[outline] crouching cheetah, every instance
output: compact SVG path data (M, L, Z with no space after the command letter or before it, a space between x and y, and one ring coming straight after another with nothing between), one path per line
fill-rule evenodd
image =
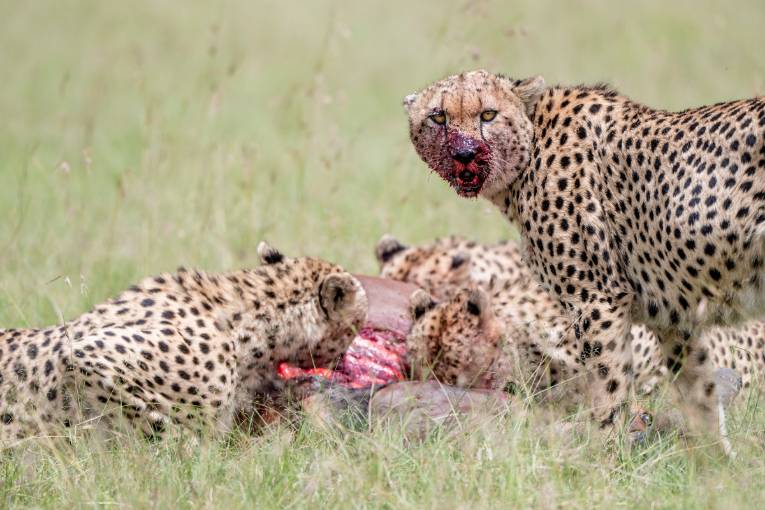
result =
M587 363L597 374L589 384L593 415L604 427L612 424L632 387L632 352L627 343L632 322L645 323L659 338L670 368L677 373L678 389L708 418L715 414L711 353L699 343L699 333L715 324L731 324L764 311L763 277L765 273L765 98L740 100L675 113L651 109L602 86L546 86L541 76L518 81L481 70L448 77L405 99L412 142L421 158L463 197L482 196L495 204L508 219L519 226L533 271L566 308L581 352L597 350Z
M338 266L313 258L288 258L263 242L257 247L262 265L256 269L214 274L184 269L146 279L76 319L59 326L40 329L0 329L0 440L3 446L33 435L49 433L56 426L98 421L107 422L121 414L147 435L161 436L167 426L176 424L198 430L205 423L216 433L228 430L235 419L251 416L257 403L282 388L275 366L284 360L304 367L330 364L344 352L367 316L367 297L359 282Z
M502 300L505 291L501 288L489 293L479 287L466 287L458 290L447 299L440 302L423 290L416 290L409 299L413 326L407 337L407 347L413 374L418 377L434 376L440 381L464 387L522 389L525 393L541 399L577 403L586 380L579 376L582 371L578 364L554 357L558 347L552 340L553 336L529 337L529 323L518 323L512 304ZM752 321L741 327L713 327L703 334L700 342L711 354L713 367L733 369L739 375L743 388L762 383L765 375L765 322ZM636 366L635 381L643 392L650 392L657 383L666 380L656 339L644 327L634 326L631 332L632 343L647 345L647 350L634 349L633 356Z

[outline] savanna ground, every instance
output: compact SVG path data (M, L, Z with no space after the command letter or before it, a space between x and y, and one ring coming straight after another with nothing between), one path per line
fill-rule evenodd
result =
M409 146L401 97L454 70L482 67L520 77L540 73L550 82L608 81L640 101L672 109L765 93L765 5L760 1L528 2L286 2L266 1L182 2L0 1L0 324L7 327L51 324L76 315L145 275L188 265L217 270L255 264L255 243L264 238L291 254L310 254L334 260L357 272L374 273L373 244L386 231L413 243L456 232L486 241L515 235L487 204L460 200L425 169ZM326 431L312 426L275 428L258 437L235 437L230 441L158 446L121 434L108 441L84 438L53 448L33 443L0 455L0 507L270 508L305 507L462 508L517 507L763 507L765 503L765 414L756 392L741 397L732 429L740 457L731 464L703 439L686 446L670 437L637 451L584 436L559 435L541 425L550 416L498 417L454 435L436 434L421 445L406 444L394 429Z

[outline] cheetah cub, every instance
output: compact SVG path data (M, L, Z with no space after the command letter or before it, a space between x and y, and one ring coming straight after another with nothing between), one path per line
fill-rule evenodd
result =
M258 402L279 392L283 384L277 375L276 364L285 361L304 367L330 365L342 355L367 317L367 297L359 282L339 266L314 258L289 258L263 242L257 248L262 265L255 269L216 274L184 269L146 279L76 319L57 326L39 329L0 329L0 440L5 447L20 439L53 432L57 426L73 426L84 423L108 424L121 415L146 434L161 437L170 424L198 430L207 425L217 433L228 431L236 419L252 417Z

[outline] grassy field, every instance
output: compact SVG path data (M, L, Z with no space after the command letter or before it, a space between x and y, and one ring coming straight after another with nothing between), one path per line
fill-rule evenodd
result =
M401 97L448 73L479 66L517 76L543 74L549 82L608 81L635 98L659 107L676 108L765 93L765 4L760 1L539 1L403 2L151 1L113 2L72 0L23 2L0 0L0 219L0 326L39 326L75 316L140 277L186 264L213 270L254 265L256 242L265 238L289 254L311 254L334 260L357 272L374 272L373 243L386 231L412 243L455 232L486 241L516 235L486 203L459 200L440 180L428 174L409 146ZM740 456L733 464L722 458L717 447L698 441L688 448L670 438L637 452L582 436L560 436L542 426L550 416L499 417L455 435L437 435L420 445L407 445L394 430L368 431L276 428L257 438L234 438L229 442L160 447L124 436L107 443L86 439L57 450L33 444L0 456L0 507L254 508L331 507L433 508L586 507L637 508L765 507L765 415L755 394L737 408L734 436Z

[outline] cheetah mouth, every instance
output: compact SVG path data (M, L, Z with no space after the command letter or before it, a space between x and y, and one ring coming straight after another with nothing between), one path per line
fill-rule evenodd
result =
M478 195L482 188L488 174L488 166L472 162L466 165L455 162L451 174L451 179L449 179L451 184L459 195L465 197L474 197Z

